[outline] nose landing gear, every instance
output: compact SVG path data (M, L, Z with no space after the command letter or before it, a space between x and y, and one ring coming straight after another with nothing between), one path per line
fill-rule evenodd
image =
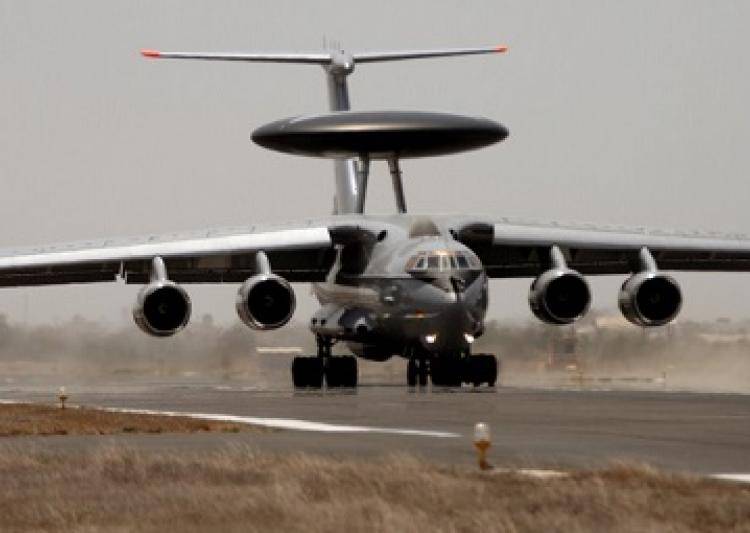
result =
M429 359L412 357L407 361L407 382L408 386L413 387L418 385L422 387L427 386L428 378L430 371L430 363Z

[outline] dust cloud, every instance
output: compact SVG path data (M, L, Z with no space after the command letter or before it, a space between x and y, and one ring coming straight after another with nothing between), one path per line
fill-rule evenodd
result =
M256 332L239 323L231 326L218 325L209 314L193 321L185 331L166 339L149 337L131 324L114 327L76 317L66 322L50 325L18 325L0 314L0 387L28 384L138 383L145 381L201 381L255 387L289 386L289 366L294 355L315 353L314 339L303 324L293 323L278 331ZM497 353L502 361L501 385L528 386L578 388L633 388L750 393L750 321L679 322L667 327L646 330L628 324L615 314L593 314L574 326L549 326L533 321L509 323L489 322L484 335L476 341L474 352ZM399 357L385 363L360 361L360 379L362 383L403 383L405 362ZM344 346L335 349L346 354Z
M612 389L634 388L750 393L750 320L736 321L725 319L710 322L678 321L668 326L655 328L642 328L629 324L618 313L592 314L573 326L552 326L533 321L511 324L488 323L486 334L477 342L476 350L500 354L503 365L503 384L507 385Z

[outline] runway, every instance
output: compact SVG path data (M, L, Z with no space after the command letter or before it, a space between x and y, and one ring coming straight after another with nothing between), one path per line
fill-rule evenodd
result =
M750 472L750 395L647 391L540 390L512 388L421 391L398 386L363 386L356 391L330 392L296 392L290 389L258 390L246 387L206 383L180 384L158 383L143 385L108 387L78 387L69 390L72 403L88 406L208 414L243 418L279 429L262 433L178 435L127 435L107 437L39 437L7 439L0 446L18 445L19 441L45 449L73 450L122 443L140 449L157 450L202 451L230 445L249 445L265 451L284 452L301 451L346 456L369 456L407 451L436 462L466 464L475 461L471 438L475 422L488 422L494 435L491 456L494 464L537 467L598 466L614 460L643 461L666 469L708 474ZM0 387L0 399L51 402L55 396L55 388L16 388Z

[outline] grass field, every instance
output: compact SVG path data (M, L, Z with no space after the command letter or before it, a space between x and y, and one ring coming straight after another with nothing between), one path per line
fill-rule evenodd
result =
M404 454L371 460L325 457L301 454L273 455L238 446L206 454L148 453L117 446L105 447L93 452L54 452L35 450L33 442L12 436L142 433L267 431L262 428L187 418L119 413L80 408L64 409L43 405L17 404L0 406L0 457L0 531L303 531L310 533L321 531L563 531L567 532L630 531L750 531L750 486L661 472L642 465L615 465L602 470L568 472L568 476L539 480L513 472L483 472L465 467L435 465Z
M426 463L409 456L392 456L370 461L293 454L281 456L259 454L248 448L233 448L200 456L144 454L121 448L111 448L88 454L56 455L4 445L0 457L0 531L298 531L313 532L326 531L560 531L571 532L618 531L750 531L750 487L660 472L641 466L616 465L603 470L575 472L564 478L540 480L512 473L485 473L462 467L447 467Z
M246 425L223 422L199 420L187 417L172 417L112 412L78 407L70 407L63 410L54 406L35 404L0 404L0 437L32 435L86 435L130 433L155 433L234 432L251 430L266 431L262 428L255 428Z

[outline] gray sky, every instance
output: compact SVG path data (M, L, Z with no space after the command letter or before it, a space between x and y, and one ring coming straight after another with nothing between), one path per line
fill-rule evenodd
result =
M326 109L324 79L320 67L142 60L138 49L303 51L320 49L324 37L341 41L348 50L363 50L509 44L507 55L359 66L350 83L354 109L425 109L487 116L505 124L512 134L503 144L466 155L404 162L405 186L411 212L466 212L680 229L693 228L750 233L750 125L747 108L750 80L746 29L750 8L747 1L471 1L273 1L0 1L0 243L1 247L305 218L330 213L333 184L330 162L267 152L249 142L252 129L270 120ZM118 323L139 287L104 285L0 290L0 310L21 321L65 320L74 314ZM685 293L684 317L750 316L750 274L678 274ZM493 281L490 319L529 317L526 299L529 280ZM209 311L222 321L234 321L234 286L190 288L196 316ZM369 212L392 212L392 198L385 168L373 169ZM614 308L621 276L594 280L594 308ZM305 287L300 285L298 319L305 319L314 306Z

